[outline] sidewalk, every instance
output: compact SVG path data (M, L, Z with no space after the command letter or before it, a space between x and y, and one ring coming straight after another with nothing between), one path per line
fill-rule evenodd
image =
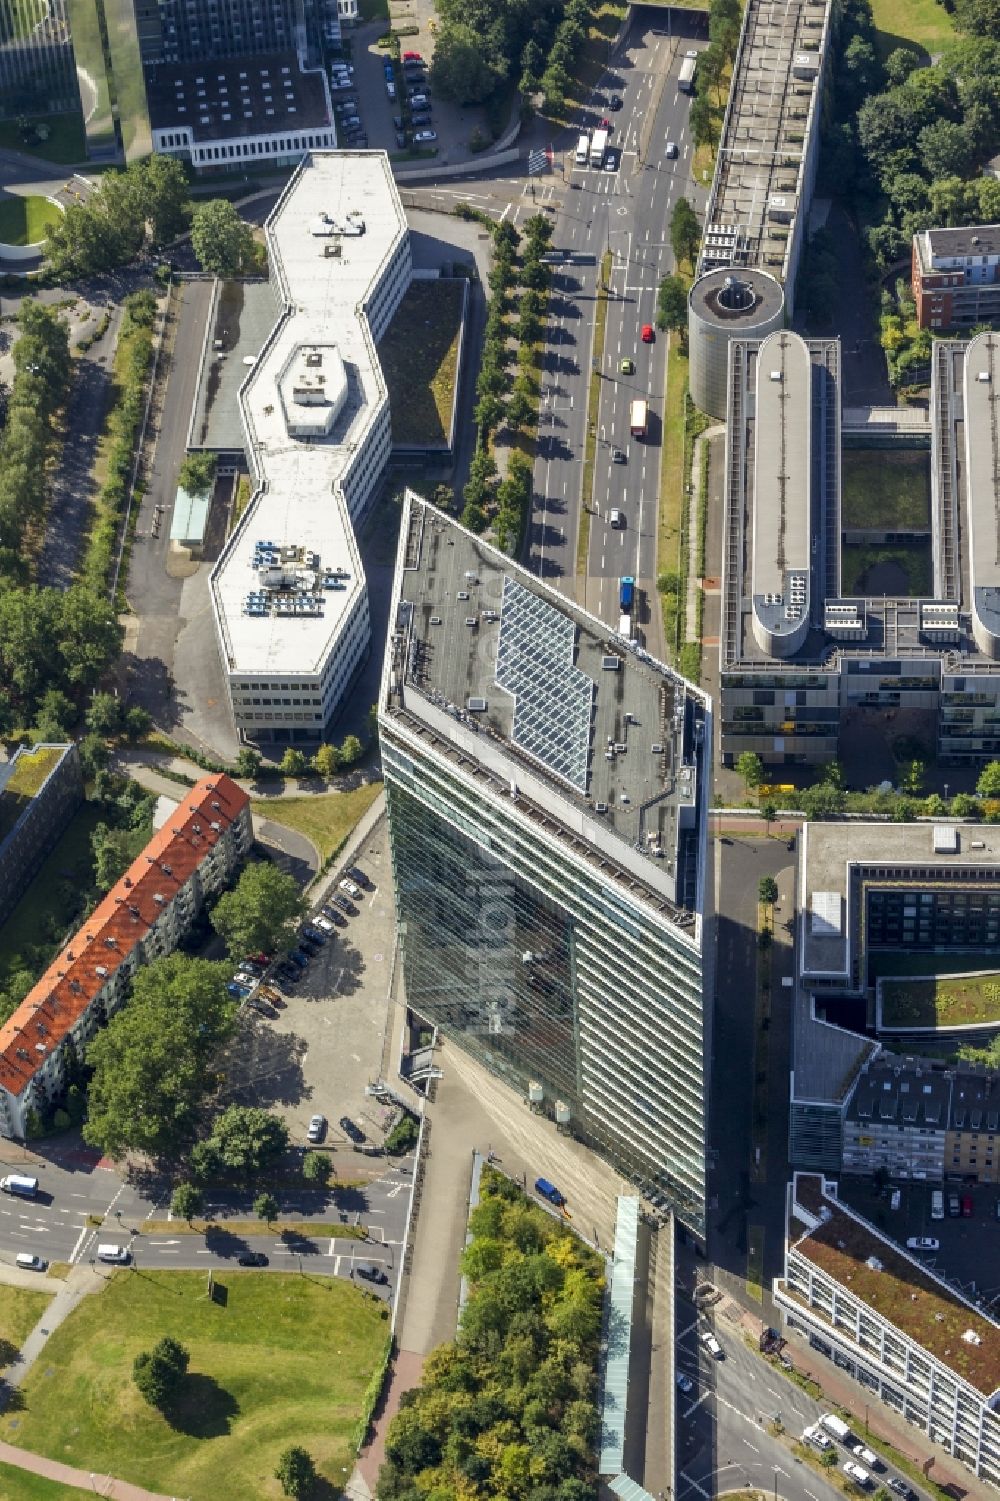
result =
M115 1478L77 1469L57 1461L44 1458L0 1440L0 1461L64 1485L77 1487L81 1490L106 1498L110 1501L176 1501L161 1493L155 1493Z
M57 1288L55 1295L24 1342L18 1355L4 1373L5 1384L12 1388L19 1387L42 1352L50 1336L87 1295L102 1291L106 1278L88 1265L75 1265L66 1280L55 1284Z

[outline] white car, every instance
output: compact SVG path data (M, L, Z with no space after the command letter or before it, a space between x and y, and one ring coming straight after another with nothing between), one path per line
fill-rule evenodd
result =
M396 96L396 87L394 81L387 80L385 85L387 97L390 101L395 100Z
M940 1248L940 1244L937 1238L925 1236L907 1238L906 1244L907 1249L918 1251L931 1252L937 1252Z
M669 139L666 144L665 154L668 159L676 159L679 153L677 143Z
M712 1357L717 1360L724 1359L724 1352L721 1345L711 1330L704 1330L700 1337L702 1342Z
M877 1469L882 1468L881 1463L877 1455L863 1444L859 1443L851 1445L851 1452L865 1465L870 1469Z
M335 925L326 917L321 914L312 919L315 926L325 933L335 933Z
M842 1467L847 1476L863 1489L869 1489L872 1483L871 1477L867 1471L861 1466L852 1461L845 1461Z
M355 883L348 878L345 878L340 881L339 886L341 890L345 892L353 898L357 899L361 897L361 890Z
M234 980L237 984L251 987L255 987L259 982L259 977L247 971L240 970L234 976Z
M307 1131L307 1138L309 1142L316 1143L322 1140L326 1130L327 1124L325 1116L321 1114L314 1114L310 1119Z
M802 1433L803 1442L810 1444L822 1453L833 1448L832 1441L819 1430L818 1426L809 1426Z
M609 523L612 529L620 529L624 527L624 516L621 510L616 508L611 508L609 515Z
M437 140L437 133L433 130L420 130L415 133L414 140L417 143L429 143Z

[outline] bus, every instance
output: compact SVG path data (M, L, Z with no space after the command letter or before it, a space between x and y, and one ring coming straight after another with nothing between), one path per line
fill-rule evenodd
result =
M680 91L691 94L694 90L694 82L697 63L697 51L691 50L685 53L679 73L678 84Z
M590 147L590 164L594 167L602 167L609 138L609 132L603 129L599 129L594 131Z
M589 160L590 148L590 138L589 134L583 133L578 137L578 143L575 154L575 161L577 165L587 165Z
M630 430L633 437L640 439L645 439L647 432L647 422L648 418L647 403L644 398L632 401L630 409Z
M631 612L634 603L635 581L634 576L623 576L620 580L620 608L622 612Z

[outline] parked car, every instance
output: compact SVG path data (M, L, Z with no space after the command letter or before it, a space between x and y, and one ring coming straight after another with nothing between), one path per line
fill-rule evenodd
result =
M394 81L388 78L385 85L387 97L390 101L394 101L396 97L396 86Z
M404 151L409 145L409 135L397 129L395 137L397 148Z
M308 1141L312 1143L319 1143L325 1135L327 1126L327 1120L323 1114L318 1113L311 1116L306 1133Z
M415 132L414 137L414 141L421 144L433 142L437 140L437 132L431 129L422 129Z
M902 1501L916 1501L915 1493L911 1489L904 1481L897 1477L891 1477L886 1480L887 1486L897 1495L904 1499Z
M641 338L643 343L653 343L655 339L655 333L652 325L647 323L641 326Z
M386 59L383 64L383 68L385 79L390 82L394 77L394 70L392 62Z
M339 889L356 899L361 896L361 891L357 884L346 877L339 882Z
M676 1385L683 1395L688 1395L693 1391L694 1385L691 1379L682 1372L678 1371L675 1377Z
M724 1359L724 1352L721 1345L714 1334L711 1330L704 1330L700 1337L702 1342L712 1357L717 1360Z
M411 61L423 62L422 55L418 52L411 50L403 51L402 58L404 64Z
M861 1442L851 1445L851 1452L865 1465L872 1470L877 1470L884 1467L878 1456Z
M335 904L345 913L349 915L356 915L358 909L345 897L339 894L335 894L332 899Z
M250 988L237 983L233 981L227 984L227 991L231 997L242 999L250 995Z
M961 1213L961 1205L958 1193L950 1193L948 1196L948 1213L950 1217L960 1217Z
M346 925L346 920L342 913L335 907L325 903L321 910L324 916L326 917L337 926L342 927Z
M411 109L426 107L429 103L429 95L424 91L418 88L417 90L411 92L409 101Z
M824 1452L833 1448L833 1442L815 1425L810 1425L802 1433L802 1441L811 1445L820 1451Z
M354 115L343 118L340 123L342 128L345 132L349 132L355 129L361 130L361 121L359 116Z
M373 882L362 869L356 866L352 866L347 869L346 874L361 887L365 889L373 889Z
M621 449L613 446L612 451L612 461L615 463L619 463L624 464L626 461L626 453Z
M853 1461L844 1461L842 1468L849 1478L863 1489L870 1489L872 1482L870 1474L861 1466Z
M377 1284L388 1284L388 1278L386 1274L381 1268L369 1263L358 1263L355 1268L357 1275L362 1278Z
M239 1266L248 1267L266 1267L269 1263L267 1255L261 1252L248 1252L239 1256L237 1259Z
M907 1249L928 1252L937 1252L940 1248L939 1240L933 1237L923 1236L908 1238L906 1242Z
M245 985L251 988L257 984L258 977L254 974L246 970L240 970L234 976L234 981L238 984Z
M332 934L334 931L334 925L330 919L322 915L317 915L314 920L317 927L326 934Z
M291 962L301 970L306 968L309 962L309 957L300 949L290 951L288 957Z
M427 126L432 123L432 114L430 110L420 110L413 113L411 117L411 125L416 128Z
M322 931L310 924L306 924L301 930L303 936L307 938L314 943L321 945L325 944L326 938Z
M974 1208L973 1199L970 1194L964 1194L961 1199L961 1212L963 1217L972 1217Z
M393 118L393 125L396 131L401 131L403 128L404 122L401 115L395 115Z
M352 1142L361 1143L365 1141L365 1134L354 1122L351 1118L345 1115L339 1119L339 1125Z
M614 128L610 119L605 117L600 120L598 128L609 132L610 133Z

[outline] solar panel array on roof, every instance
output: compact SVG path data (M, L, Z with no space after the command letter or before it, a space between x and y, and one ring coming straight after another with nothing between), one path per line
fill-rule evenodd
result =
M594 682L574 665L576 628L572 620L555 607L505 575L496 667L496 683L515 698L512 741L584 794L587 788Z

